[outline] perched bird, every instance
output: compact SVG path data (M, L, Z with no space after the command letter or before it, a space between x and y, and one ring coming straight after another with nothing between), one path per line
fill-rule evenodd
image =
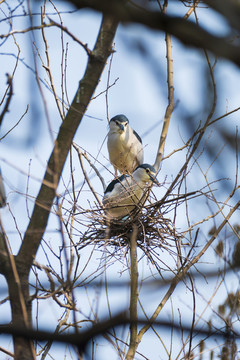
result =
M152 165L146 164L142 164L136 168L132 175L123 175L117 178L110 183L106 189L104 195L103 199L103 203L107 216L111 218L121 218L129 214L139 203L142 197L143 193L146 183L153 182L159 185L159 184L156 178L156 171Z
M0 169L0 208L5 206L6 204L6 198L5 191L2 178L1 171Z
M130 127L129 122L126 116L121 114L122 115L117 115L110 120L109 127L108 139L107 143L109 155L109 159L114 167L115 171L115 178L117 175L117 169L121 174L132 173L137 167L143 163L143 150L142 141L139 135Z

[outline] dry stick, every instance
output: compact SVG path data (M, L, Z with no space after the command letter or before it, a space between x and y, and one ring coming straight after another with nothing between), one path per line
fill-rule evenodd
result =
M171 35L167 33L166 34L165 39L166 43L166 47L167 69L167 73L168 95L168 106L167 106L164 118L163 126L160 138L158 150L156 157L155 162L153 166L158 173L163 156L164 149L167 135L170 121L172 113L174 109L174 98L173 75L173 65L172 52ZM151 188L152 187L150 187L143 196L141 202L141 206L142 208L147 199L149 195Z
M28 32L32 32L34 30L42 30L43 28L52 27L56 25L54 22L52 22L48 24L42 23L41 25L37 26L32 26L23 30L13 30L6 34L2 34L0 35L0 39L7 38L10 36L17 34L24 34Z
M132 228L133 230L130 241L130 257L131 265L130 263L131 278L131 282L130 305L130 320L132 321L130 325L130 345L126 356L126 360L133 360L137 347L137 314L138 292L138 278L137 255L137 236L138 230L136 224L133 224Z
M188 11L183 18L186 20L188 19L197 6L199 4L200 0L195 0L193 5Z
M14 358L14 353L11 352L5 349L0 346L0 352L2 352L8 355L8 356L12 356L10 357Z
M154 165L154 168L158 171L160 167L161 162L163 155L164 148L167 135L171 116L174 109L174 97L173 76L173 66L172 51L171 36L170 34L166 34L165 41L166 39L166 45L167 55L166 53L167 61L167 72L168 94L168 105L165 114L163 126L159 144L158 152L156 158Z
M110 121L109 119L109 115L108 98L108 91L110 87L110 80L111 68L112 64L113 56L114 53L113 52L110 58L109 68L108 73L107 80L107 84L105 96L106 102L106 109L107 117L108 125Z
M188 275L191 285L191 289L190 289L192 293L193 301L193 306L192 319L192 323L190 333L188 336L189 340L189 348L188 352L189 356L190 357L192 345L193 336L194 332L195 321L196 313L196 298L194 286L194 282L190 273L186 274Z

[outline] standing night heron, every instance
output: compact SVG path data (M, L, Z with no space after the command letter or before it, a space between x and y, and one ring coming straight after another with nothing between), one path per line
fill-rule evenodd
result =
M109 127L108 139L107 143L109 155L109 159L114 167L115 173L115 178L117 175L117 170L123 174L128 173L132 173L137 167L143 163L143 150L142 141L139 135L130 127L129 122L126 116L121 114L122 115L117 115L110 120Z
M0 171L0 208L5 206L6 204L6 198L5 191L3 183L2 175L1 174L1 169Z
M110 218L121 218L125 216L130 214L138 205L141 205L140 201L143 195L144 190L146 183L150 183L153 182L159 185L158 181L156 179L156 171L152 165L146 164L142 164L136 168L132 175L123 175L117 178L110 183L106 189L104 195L103 200L103 204L105 208L106 215Z

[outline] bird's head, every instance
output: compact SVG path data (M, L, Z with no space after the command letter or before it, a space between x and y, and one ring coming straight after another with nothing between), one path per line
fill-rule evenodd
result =
M146 183L151 181L158 185L160 185L157 179L156 178L156 171L154 167L152 165L148 164L141 164L135 169L133 175L136 180L138 180L142 181Z
M117 115L111 119L109 124L110 128L110 130L116 132L121 133L125 132L129 123L129 121L125 115L119 114L121 115Z

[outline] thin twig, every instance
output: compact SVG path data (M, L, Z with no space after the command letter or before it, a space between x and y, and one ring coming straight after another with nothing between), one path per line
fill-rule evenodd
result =
M0 39L7 38L10 36L18 34L23 34L29 32L31 32L35 30L42 30L44 28L55 26L55 24L53 23L45 24L45 23L38 26L32 26L28 28L21 30L13 30L6 34L4 34L0 35Z
M194 11L198 4L199 4L200 0L196 0L187 12L184 16L185 17L183 18L187 20Z
M27 105L27 107L24 113L23 114L14 126L9 130L4 134L6 135L3 135L0 139L0 141L6 137L12 130L18 126L21 121L27 113L29 108L29 105Z
M14 359L14 353L11 352L7 350L0 346L0 352L2 352L8 355L9 356L13 357Z

